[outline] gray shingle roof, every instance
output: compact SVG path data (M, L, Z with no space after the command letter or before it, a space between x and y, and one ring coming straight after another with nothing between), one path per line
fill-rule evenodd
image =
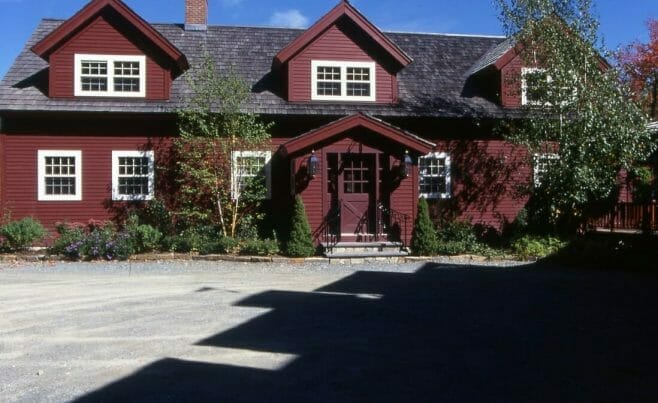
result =
M430 34L386 33L390 38L414 60L399 76L400 102L396 105L329 103L290 103L275 94L276 80L270 73L273 56L304 31L292 29L210 26L207 32L185 31L180 24L152 24L158 30L187 56L192 66L199 62L205 48L213 55L219 69L225 71L230 68L237 72L253 86L252 95L246 109L260 114L293 115L324 115L339 116L361 112L382 117L407 116L450 117L499 117L506 114L503 108L485 98L468 95L474 91L465 91L467 73L484 57L499 49L505 38ZM101 99L50 99L43 92L47 84L47 63L30 51L31 47L63 21L46 19L42 21L0 84L0 111L56 111L162 113L171 112L183 104L188 89L184 75L174 81L170 101L117 100Z

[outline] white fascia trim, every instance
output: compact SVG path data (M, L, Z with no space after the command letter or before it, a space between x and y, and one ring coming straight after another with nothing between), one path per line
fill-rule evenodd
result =
M311 100L328 101L363 102L376 102L376 62L343 61L311 60ZM317 67L339 67L341 71L341 96L317 95ZM370 76L371 96L347 96L347 67L362 68L370 68Z
M37 163L37 184L38 201L82 201L82 152L79 150L38 150ZM75 173L74 177L76 182L75 195L46 195L45 172L46 165L45 162L46 157L75 157Z
M232 154L231 179L231 195L233 199L238 193L237 163L238 157L256 157L265 158L264 173L265 174L266 196L267 200L271 199L271 184L272 180L271 175L271 161L272 151L233 151Z
M419 193L420 197L427 199L451 199L451 159L449 154L445 152L432 152L424 156L419 157L422 158L428 158L445 159L446 169L446 193L440 193L436 192L434 193ZM420 176L421 176L419 171L419 183L420 181ZM418 185L420 186L420 182Z
M88 54L75 54L74 67L74 95L85 97L108 97L131 98L144 98L146 95L146 57L142 55L110 55ZM140 83L140 92L118 92L114 91L114 68L113 64L117 61L122 62L139 62L140 66L140 73L139 77ZM81 65L83 61L90 61L107 62L107 67L108 91L83 91L81 82L82 72L82 67Z
M155 195L155 158L154 151L112 151L112 201L145 201L152 200ZM148 186L148 195L128 195L119 193L119 157L134 157L138 158L145 157L149 159ZM138 175L140 178L142 175Z

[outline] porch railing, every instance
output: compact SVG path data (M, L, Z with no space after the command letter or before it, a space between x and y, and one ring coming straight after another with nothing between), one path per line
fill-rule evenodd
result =
M387 236L388 240L398 240L403 243L402 247L404 248L408 245L407 232L409 221L409 216L405 214L385 206L383 202L379 201L377 204L376 228L375 232L377 237L383 235Z
M323 221L322 225L318 232L320 233L326 250L331 253L340 240L339 232L341 213L341 204L338 204L328 213Z
M647 204L619 203L609 212L591 221L589 227L595 230L622 231L632 231L636 232L645 231L658 231L658 205L655 203Z

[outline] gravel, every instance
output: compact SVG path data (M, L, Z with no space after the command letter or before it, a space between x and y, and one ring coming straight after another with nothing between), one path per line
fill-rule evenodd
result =
M422 262L395 265L379 263L345 265L320 262L299 264L189 261L86 263L51 262L34 264L0 262L0 401L228 401L232 402L441 401L653 401L658 392L655 308L658 304L658 274L564 269L510 262L479 262L452 258L435 265Z

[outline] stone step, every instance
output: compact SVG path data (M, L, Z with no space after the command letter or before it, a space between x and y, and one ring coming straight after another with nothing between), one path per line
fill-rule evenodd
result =
M324 256L331 258L338 258L342 259L349 258L393 257L401 257L409 255L406 251L402 249L402 243L396 242L341 242L335 245L322 244L325 250Z
M383 252L352 252L330 253L325 253L325 257L332 259L347 259L370 258L385 258L400 257L404 257L408 256L408 253L403 251L391 252L393 251L387 251Z

